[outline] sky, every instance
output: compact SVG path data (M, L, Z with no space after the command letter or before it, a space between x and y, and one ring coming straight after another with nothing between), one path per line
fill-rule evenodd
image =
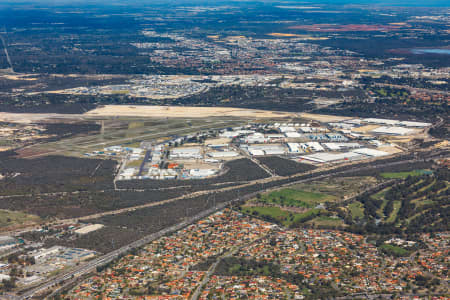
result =
M346 4L376 4L383 5L404 6L450 6L450 0L309 0L315 3Z
M285 2L302 4L311 3L336 4L370 4L394 6L433 6L450 7L450 0L298 0L300 1L294 0L230 0L230 2L273 2ZM140 3L150 5L156 1L154 0L0 0L0 3L6 3L10 4L19 3L35 3L37 4L46 3L54 5L69 4L72 6L77 3L84 4L96 4L121 3L125 4L134 3ZM172 3L188 3L192 4L199 3L206 4L204 3L212 4L220 1L210 0L155 0L159 3L165 2ZM227 0L220 0L221 4Z

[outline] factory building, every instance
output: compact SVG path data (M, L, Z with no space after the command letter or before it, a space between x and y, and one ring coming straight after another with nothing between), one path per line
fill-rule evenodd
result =
M301 149L301 148L299 143L287 143L289 150L290 153L297 153L304 152Z
M266 144L264 145L254 145L245 147L249 154L253 156L272 155L281 155L286 153L286 149L281 145L277 144Z
M385 156L389 155L389 153L382 151L374 149L366 148L360 148L362 149L357 149L352 151L352 152L368 156L375 157Z
M325 149L319 144L321 143L315 142L306 142L308 143L304 143L300 144L302 149L307 150L311 150L317 152L324 151Z
M359 144L354 142L352 143L323 143L324 146L329 149L333 151L338 151L348 149L360 148L362 146Z
M201 159L202 157L201 150L203 150L199 147L193 147L189 148L175 148L171 151L170 156L171 159Z
M317 163L328 163L340 161L351 160L355 160L364 157L360 154L352 152L347 152L345 153L317 153L309 155L301 156L302 159L310 161Z
M414 133L416 131L413 129L395 126L382 126L372 130L371 132L376 134L393 135L406 135Z
M8 236L0 236L0 248L7 247L11 247L16 245L17 244L18 244L17 240L15 238Z
M210 156L208 157L217 158L235 157L239 155L237 152L233 151L217 151L215 152L211 152L206 155Z

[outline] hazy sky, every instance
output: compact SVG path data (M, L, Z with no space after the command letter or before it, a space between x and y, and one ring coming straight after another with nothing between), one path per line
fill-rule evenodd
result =
M309 3L348 4L370 4L402 6L441 6L450 7L450 0L305 0L277 0L230 0L230 2L286 2L302 4ZM223 3L228 1L224 0L163 0L91 0L0 0L0 3L16 4L21 3L46 3L55 5L68 4L72 6L77 3L90 4L100 3L98 4L124 3L122 4L140 3L150 5L155 2L160 3L166 2L171 3L196 4L194 3L210 4L214 4L215 2L219 2Z

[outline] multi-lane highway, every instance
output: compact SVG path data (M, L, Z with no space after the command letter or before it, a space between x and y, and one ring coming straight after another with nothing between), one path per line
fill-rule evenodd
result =
M321 172L313 173L307 178L292 181L273 187L264 189L262 184L260 190L247 194L244 196L228 200L217 205L189 218L182 222L164 229L158 232L148 235L141 239L131 243L97 258L82 265L76 267L67 272L56 276L17 297L16 299L28 299L35 295L42 293L49 289L59 285L64 285L64 282L74 278L79 277L93 271L99 266L103 266L123 255L133 249L138 248L148 243L165 235L179 230L215 212L224 208L232 202L250 199L257 195L255 194L267 192L274 189L291 185L330 177L340 175L351 174L360 171L370 169L379 169L389 166L393 166L406 163L411 163L423 161L425 155L416 155L413 159L399 160L371 166L356 164L344 170L338 168L335 170L329 170L326 172ZM441 156L443 152L437 151L429 152L426 156L427 159L437 158Z

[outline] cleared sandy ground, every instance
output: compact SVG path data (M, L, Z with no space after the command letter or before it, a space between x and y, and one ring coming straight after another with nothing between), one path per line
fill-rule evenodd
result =
M354 119L354 117L346 117L342 116L326 115L315 114L305 113L300 113L299 116L305 119L316 120L314 121L325 122L338 122L351 119Z
M293 117L297 114L282 112L258 110L222 107L200 107L178 106L137 106L115 105L107 105L85 113L86 116L125 116L148 117L154 117L159 118L163 117L184 118L224 117L222 116L239 117L272 118Z
M354 128L352 131L359 133L364 133L364 134L376 129L382 126L378 125L366 125L358 128Z
M0 122L23 123L32 123L50 119L74 119L80 117L81 115L72 114L42 113L16 113L0 112Z
M26 77L29 76L25 74L17 75L12 75L8 74L10 75L3 75L0 77L10 80L16 80L29 81L33 81L37 80L37 78L31 77Z
M232 139L230 138L216 138L212 139L209 139L205 140L204 144L207 145L217 145L228 144L230 143Z
M178 106L143 106L121 105L106 105L87 112L83 114L32 113L14 113L0 112L0 122L25 123L31 123L51 119L82 119L85 117L122 117L167 118L194 118L217 117L222 117L226 116L230 117L253 118L286 118L301 117L305 119L323 122L337 122L353 118L349 117L313 114L307 113L295 113L263 110L235 108L229 107L200 107Z
M402 150L397 148L393 146L383 146L376 149L382 151L392 154L394 154L398 153L403 152Z
M389 142L394 143L408 143L415 139L419 138L423 138L423 136L419 135L408 135L406 136L388 136L387 139Z

